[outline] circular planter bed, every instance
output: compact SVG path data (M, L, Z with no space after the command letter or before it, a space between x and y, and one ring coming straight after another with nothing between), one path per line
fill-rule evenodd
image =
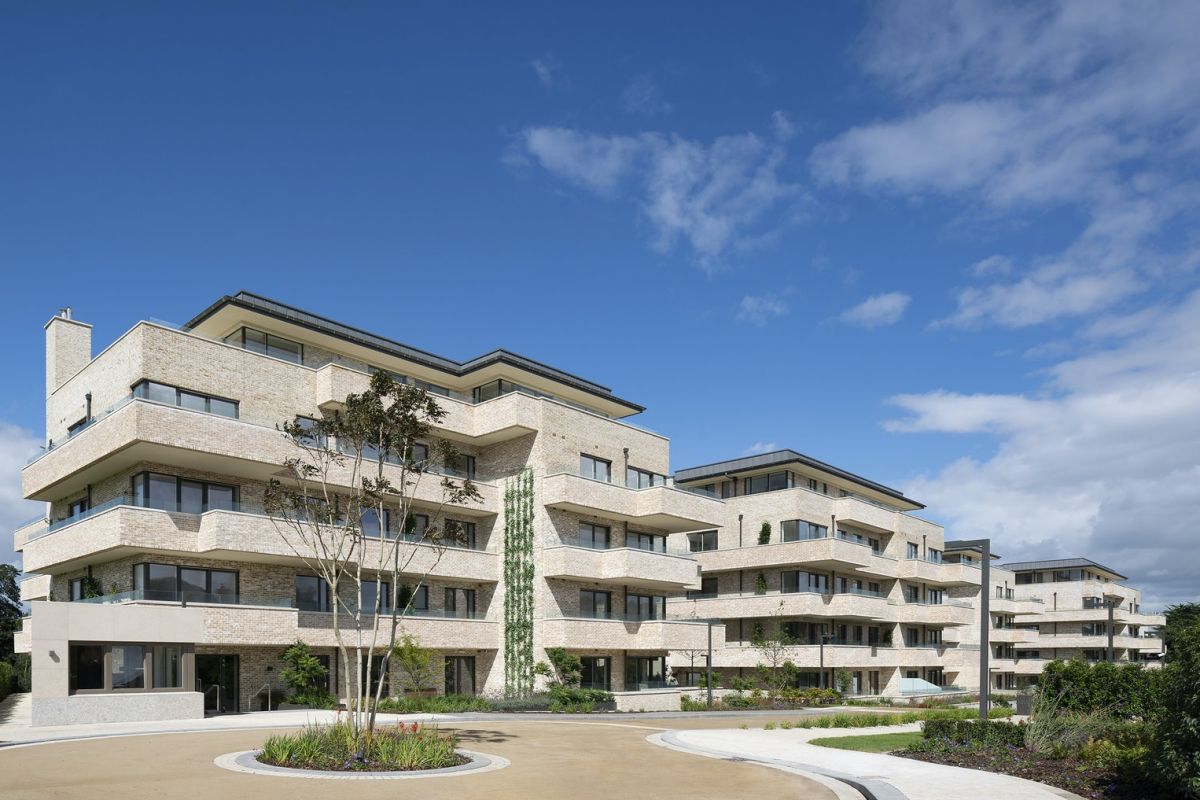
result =
M214 759L214 764L224 769L248 774L271 775L279 777L348 780L398 780L456 776L497 770L509 766L508 760L498 756L459 749L454 752L463 758L462 764L435 769L374 771L362 770L323 770L276 766L258 761L261 750L250 750L224 754Z

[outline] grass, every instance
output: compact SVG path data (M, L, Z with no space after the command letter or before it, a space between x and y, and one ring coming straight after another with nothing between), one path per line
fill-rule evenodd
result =
M905 748L922 739L922 732L916 731L839 737L823 737L810 740L810 744L834 748L875 753L883 753Z
M933 719L977 719L977 712L973 709L929 709L894 713L872 713L868 712L836 713L805 718L794 721L783 721L767 729L818 728L856 728L903 725ZM989 714L990 718L1004 718L1012 715L1012 709L995 708Z
M416 724L377 727L373 738L366 743L364 757L360 762L356 757L360 742L355 738L348 723L343 722L330 725L311 725L297 732L272 736L267 739L258 760L271 765L302 769L350 771L408 771L444 768L464 763L465 759L456 752L457 738L453 733L443 734L433 727L421 727Z

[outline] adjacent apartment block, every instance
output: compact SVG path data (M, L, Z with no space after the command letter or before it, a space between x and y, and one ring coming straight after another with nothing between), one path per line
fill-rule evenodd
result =
M714 668L725 677L750 673L763 658L753 643L766 633L785 632L801 685L831 685L836 672L849 672L856 693L896 695L978 683L980 595L991 597L992 685L1010 689L1037 675L1042 659L1071 654L1107 658L1108 615L1089 605L1117 597L1112 657L1132 659L1161 651L1161 641L1145 634L1162 619L1140 613L1138 592L1116 583L1122 576L1090 562L1017 564L992 568L990 586L983 586L978 554L945 539L942 527L918 518L921 504L890 488L790 450L671 471L668 439L627 422L643 408L588 380L504 350L458 363L250 293L224 297L182 326L142 321L94 355L90 328L65 310L46 324L46 446L21 472L24 495L47 504L46 513L14 532L27 576L21 591L31 610L16 638L17 651L32 652L34 724L176 718L259 709L284 690L278 679L283 648L301 639L327 664L334 691L346 669L334 649L329 589L286 544L264 506L264 489L293 451L279 424L335 410L379 369L435 394L447 413L433 435L453 442L465 459L430 469L474 480L482 499L450 508L466 539L444 553L414 598L405 630L440 656L442 692L501 694L512 681L507 630L519 612L538 661L549 647L564 647L582 658L584 685L614 691L620 709L678 709L677 685L695 685L712 640ZM425 483L408 524L386 520L366 536L400 538L413 555L414 575L370 583L377 595L394 599L435 557L420 532L443 497ZM504 560L518 540L534 572L529 598L505 582ZM533 508L529 514L506 513L516 486ZM532 536L513 537L518 525L529 526Z

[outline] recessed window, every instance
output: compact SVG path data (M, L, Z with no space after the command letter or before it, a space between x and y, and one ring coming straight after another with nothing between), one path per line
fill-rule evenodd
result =
M606 619L611 617L612 608L610 592L590 590L580 590L580 617Z
M237 604L239 597L238 573L234 571L152 563L140 563L133 566L133 583L135 592L139 593L142 599L169 602L224 603Z
M296 607L303 611L326 612L330 611L330 593L328 583L322 578L314 576L295 576Z
M666 477L660 474L632 467L627 468L626 482L626 486L630 488L641 489L666 485Z
M132 479L133 504L145 507L181 513L199 514L214 510L238 510L238 487L191 480L163 474L146 472L134 475Z
M906 551L908 559L919 559L919 547L916 543L908 542Z
M591 523L579 523L578 542L579 546L594 549L608 549L610 545L610 538L611 532L610 527Z
M589 478L605 482L611 482L611 462L597 457L585 454L581 454L580 459L580 475Z
M826 538L828 531L827 526L819 525L802 520L786 520L781 522L781 537L783 542L799 541Z
M779 472L745 478L743 480L743 494L747 495L793 488L793 474L787 470Z
M629 531L626 537L626 546L631 548L655 552L666 553L666 537L661 535Z
M265 355L298 364L303 362L303 344L258 330L247 327L243 327L226 337L223 341L243 348L248 351Z
M228 417L235 418L239 416L237 401L212 396L183 389L173 386L147 380L143 380L133 386L133 396L155 402Z
M105 687L105 649L103 645L70 645L69 652L70 691L102 691Z
M376 613L385 614L390 614L392 609L392 595L390 582L384 581L380 582L367 580L362 582L361 586L362 604L362 612L372 614Z
M718 531L713 530L687 534L688 538L689 552L702 552L718 550Z
M144 692L158 690L179 690L189 681L185 673L190 669L191 646L182 644L148 645L133 643L94 644L90 643L70 643L68 647L69 681L68 688L70 693Z
M449 587L444 589L444 602L445 616L456 618L474 618L476 611L476 591L472 589L454 588Z
M665 606L666 598L662 596L626 594L626 619L641 621L666 619Z

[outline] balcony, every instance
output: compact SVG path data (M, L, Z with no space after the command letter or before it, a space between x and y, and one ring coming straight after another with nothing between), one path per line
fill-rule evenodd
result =
M989 600L989 608L991 612L1019 615L1041 615L1046 609L1045 605L1041 600L1031 599L999 598L992 596Z
M290 526L259 513L216 509L197 514L175 512L132 505L124 498L117 498L77 517L56 523L25 547L24 560L27 570L60 573L77 568L103 553L106 559L149 552L197 554L219 559L244 560L248 554L271 563L294 564L301 562L288 540L303 548ZM499 559L495 552L455 547L440 548L418 542L400 542L402 566L405 573L468 579L479 582L496 582L499 578ZM381 543L367 538L362 551L363 565L379 564Z
M560 473L542 478L540 492L545 506L582 514L620 520L669 533L716 527L724 524L724 502L663 485L644 489L631 489L618 484L604 482L569 473Z
M918 581L941 586L979 586L981 582L981 570L966 564L918 559L902 559L897 562L899 579Z
M1094 635L1085 635L1078 633L1067 633L1055 634L1041 633L1037 641L1037 646L1039 650L1054 649L1078 649L1105 650L1108 646L1108 634ZM1161 649L1161 640L1124 635L1114 635L1113 640L1113 647L1118 650L1127 649L1155 651Z
M747 593L732 593L675 603L677 608L686 608L698 618L710 618L769 617L778 613L784 616L805 616L828 617L851 620L890 621L888 602L884 596L850 593L824 594L812 592L785 593L770 592L765 594Z
M296 457L298 451L285 435L272 427L132 397L74 437L42 455L22 471L23 492L32 499L53 499L87 487L140 462L162 463L259 481L277 477L286 459ZM497 512L500 493L494 484L476 480L475 485L483 500L455 507L455 513L478 516ZM437 506L443 501L438 475L428 473L411 490L416 503ZM352 476L348 465L331 471L329 479L334 485L349 486ZM385 473L398 482L400 468L386 465Z
M647 620L643 621L615 619L568 617L546 618L537 624L544 646L554 646L577 650L636 650L643 651L698 650L707 648L709 626L703 622L676 620ZM723 625L713 625L714 650L725 637Z
M20 601L25 602L49 599L51 586L51 576L46 574L29 574L20 583Z
M955 626L970 625L978 619L979 613L968 604L951 601L935 603L896 601L889 601L889 605L892 609L892 620L913 624L924 624L942 626Z
M705 572L728 571L789 565L803 565L807 568L824 571L863 569L869 571L873 556L870 547L836 538L825 538L773 543L699 552L694 554Z
M875 533L892 533L897 531L899 511L892 510L858 497L849 496L838 498L834 501L835 514L839 522L846 522Z
M1032 645L1036 645L1039 639L1039 634L1037 630L1026 630L1015 628L991 628L988 633L989 641L995 643L1010 643Z
M611 585L627 585L653 589L675 590L700 588L699 566L694 558L686 556L629 548L598 549L561 545L543 549L542 565L544 577L582 580Z

